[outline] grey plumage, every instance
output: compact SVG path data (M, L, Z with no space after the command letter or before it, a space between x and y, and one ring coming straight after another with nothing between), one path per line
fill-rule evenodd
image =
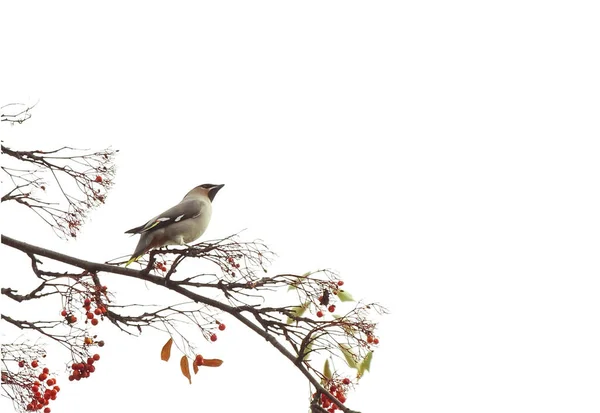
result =
M210 221L212 213L212 201L217 193L224 185L203 184L189 191L180 203L158 215L140 226L130 229L124 233L141 234L139 242L126 266L140 258L144 254L154 248L159 248L166 245L182 245L195 241L204 233Z

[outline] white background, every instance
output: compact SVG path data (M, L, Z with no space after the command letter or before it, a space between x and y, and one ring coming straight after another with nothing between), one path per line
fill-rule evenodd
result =
M140 2L36 2L3 4L0 19L0 103L39 101L30 120L19 126L0 125L1 138L14 149L49 149L64 145L98 149L111 145L120 150L115 187L104 206L94 211L77 242L60 242L34 215L2 208L3 233L38 245L100 262L132 252L137 240L122 234L180 200L189 189L205 182L227 184L215 199L213 219L204 238L213 239L247 228L244 236L263 238L279 256L271 268L273 272L299 272L325 267L338 269L352 295L384 303L392 313L382 319L372 371L348 397L348 406L364 412L507 412L557 411L597 412L600 408L599 191L600 77L598 7L593 1L413 2L302 1ZM124 337L107 323L97 329L108 341L92 379L71 383L59 376L61 391L52 412L161 411L220 411L307 412L309 392L302 375L278 353L231 320L216 344L198 342L209 354L226 360L222 368L203 371L189 386L174 361L162 363L158 355L166 336L147 332L140 339ZM28 258L2 247L2 287L28 285ZM120 297L150 294L149 286L123 283L109 274L104 282ZM49 366L61 373L65 355L57 350L48 357ZM61 306L39 307L26 310L52 319ZM20 333L3 324L4 340L13 340ZM3 398L0 409L12 408Z

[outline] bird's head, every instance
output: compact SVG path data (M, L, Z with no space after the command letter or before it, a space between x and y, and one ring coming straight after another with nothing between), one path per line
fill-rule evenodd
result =
M217 193L225 185L223 184L218 185L212 184L203 184L196 187L189 192L185 197L192 196L203 195L208 197L210 200L212 202Z

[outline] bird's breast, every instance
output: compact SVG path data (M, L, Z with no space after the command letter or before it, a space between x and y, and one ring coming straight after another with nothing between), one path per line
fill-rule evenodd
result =
M190 243L198 239L206 230L210 221L212 213L212 209L210 203L209 203L202 209L202 213L198 217L189 219L191 225L187 225L185 229L182 234L184 243Z

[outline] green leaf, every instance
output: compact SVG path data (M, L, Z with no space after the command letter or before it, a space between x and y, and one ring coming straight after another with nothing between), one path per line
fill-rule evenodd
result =
M307 309L310 303L311 302L307 302L300 306L294 306L292 311L296 317L301 317ZM291 324L294 320L293 318L289 317L288 316L287 323L287 324Z
M311 352L313 343L313 340L310 340L304 349L303 361L306 361L308 358Z
M294 285L289 285L288 289L287 291L293 290L298 288Z
M330 369L329 363L329 359L326 359L324 366L323 374L326 378L331 379L332 377L332 373Z
M360 364L358 369L358 373L357 376L360 377L364 374L365 371L370 371L370 367L372 359L373 353L373 351L369 351L365 357Z
M353 355L350 351L349 345L341 344L339 346L349 367L353 368L357 368L357 363L353 356Z
M338 297L340 301L344 302L351 301L355 301L351 294L348 292L344 290L339 290L337 296Z

